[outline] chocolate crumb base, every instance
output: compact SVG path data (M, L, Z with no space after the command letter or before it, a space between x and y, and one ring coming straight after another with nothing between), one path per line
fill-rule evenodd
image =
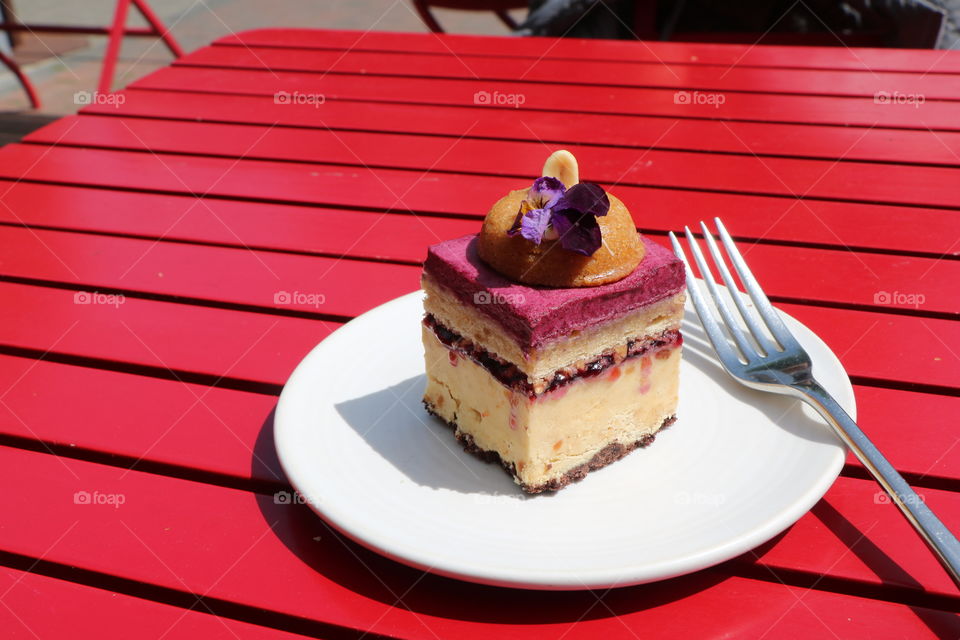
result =
M610 443L594 455L590 460L567 471L564 475L542 484L533 486L523 483L519 483L521 489L528 494L536 494L548 491L557 491L584 478L588 473L606 466L624 457L637 448L644 448L652 444L659 432L676 422L676 415L667 417L655 432L646 435L634 442L626 445L618 442ZM436 418L453 430L456 438L461 444L466 452L475 456L487 463L498 463L516 482L518 480L514 464L503 460L497 452L483 449L477 446L470 434L459 432L455 423L448 421L435 412L431 404L424 398L423 403L427 413Z

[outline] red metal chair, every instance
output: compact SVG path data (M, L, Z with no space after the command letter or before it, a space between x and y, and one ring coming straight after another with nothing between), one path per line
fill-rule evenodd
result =
M117 0L113 21L109 27L93 27L38 24L26 24L16 21L3 20L0 24L0 31L25 31L35 33L61 33L103 35L109 36L98 88L99 93L109 93L122 40L126 36L160 38L175 57L181 57L184 53L171 34L149 6L146 0ZM40 101L35 89L16 61L0 52L0 61L8 67L16 76L34 108L40 108ZM131 4L138 10L150 26L139 28L126 28L126 20Z
M443 29L431 12L431 7L436 7L478 11L489 10L493 11L502 22L511 29L516 29L518 25L508 13L509 9L526 8L529 4L524 0L490 0L486 1L478 0L412 0L415 8L423 21L432 32L443 33Z

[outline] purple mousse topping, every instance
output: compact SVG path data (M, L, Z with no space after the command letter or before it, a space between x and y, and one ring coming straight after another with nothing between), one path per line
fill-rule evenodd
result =
M669 250L643 236L646 253L638 267L628 276L616 282L595 287L553 288L524 285L506 278L485 264L479 257L477 250L477 233L430 246L423 270L435 281L451 290L463 303L471 306L495 320L527 351L576 331L614 320L632 311L682 291L686 285L682 262Z

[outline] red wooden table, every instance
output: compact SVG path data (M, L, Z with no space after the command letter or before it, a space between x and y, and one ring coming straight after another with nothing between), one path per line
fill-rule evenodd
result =
M538 593L478 586L420 573L338 537L303 505L277 503L274 494L288 489L272 449L272 412L284 381L304 353L347 319L416 287L426 245L477 230L490 202L531 178L549 151L563 145L579 157L584 176L610 187L629 204L640 229L663 243L666 231L718 214L736 233L772 299L821 335L842 360L856 386L861 424L949 527L960 529L960 167L960 55L940 52L570 41L263 29L225 38L135 83L111 102L90 106L0 150L0 543L0 627L5 637L355 637L365 634L418 638L777 637L960 637L960 592L891 504L853 459L822 501L787 532L753 552L704 572L651 585L600 592ZM284 295L280 292L321 293L323 305Z

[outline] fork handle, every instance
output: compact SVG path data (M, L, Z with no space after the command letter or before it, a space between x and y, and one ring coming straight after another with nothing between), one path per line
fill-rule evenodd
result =
M854 421L827 391L815 379L807 382L790 385L801 398L816 409L876 479L935 554L958 586L960 588L960 542L930 509L881 453Z

